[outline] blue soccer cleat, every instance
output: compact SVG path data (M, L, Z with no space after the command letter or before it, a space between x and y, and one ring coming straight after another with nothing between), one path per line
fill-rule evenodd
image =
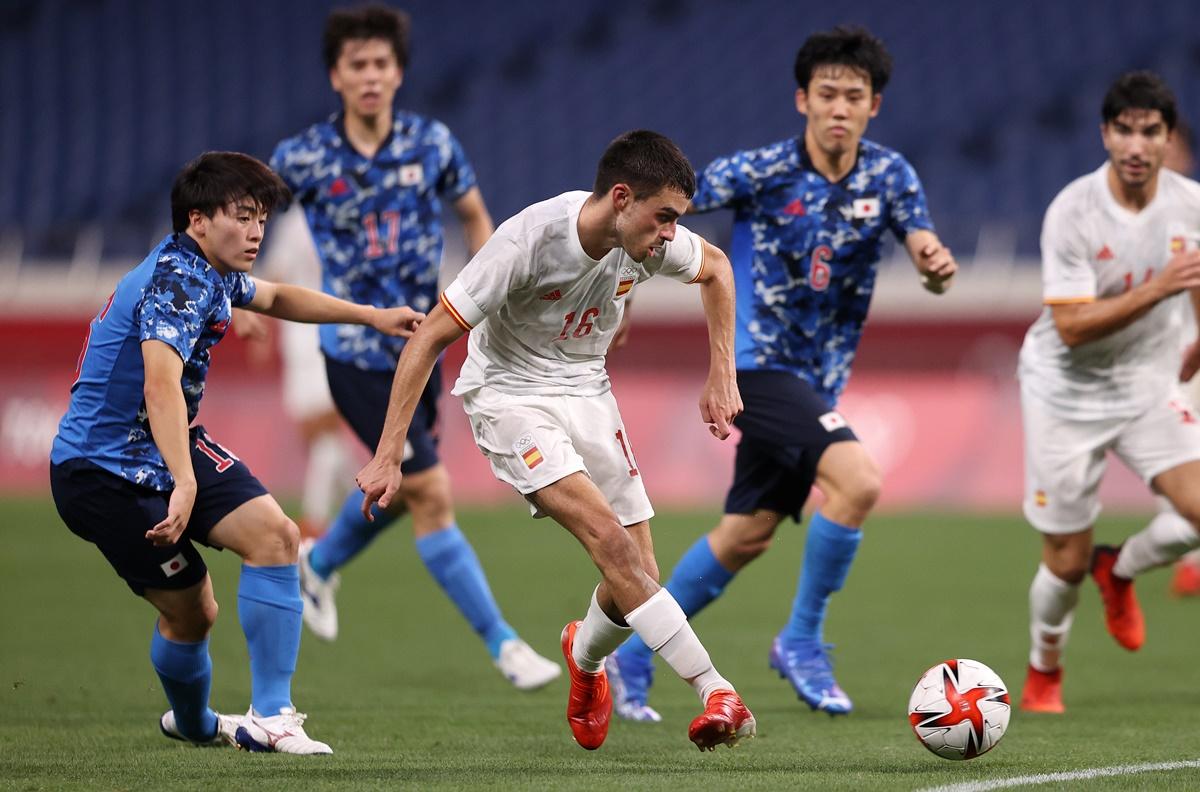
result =
M647 704L648 691L653 681L653 668L652 657L646 657L636 652L623 652L619 650L609 655L605 661L605 668L614 697L614 708L619 716L625 719L640 722L661 722L662 716Z
M813 709L833 715L849 714L853 708L852 702L835 680L832 673L832 663L827 652L834 646L816 641L786 642L778 635L773 641L769 656L769 665L791 684L799 697Z

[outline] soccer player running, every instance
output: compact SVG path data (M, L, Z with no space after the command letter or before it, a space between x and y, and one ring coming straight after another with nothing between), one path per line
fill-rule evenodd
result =
M1200 228L1200 184L1161 166L1176 123L1176 101L1162 78L1148 71L1121 75L1103 99L1101 135L1109 159L1097 170L1075 180L1059 193L1046 211L1041 238L1045 308L1026 336L1019 363L1025 442L1025 517L1043 536L1042 559L1029 589L1032 653L1020 707L1034 712L1063 712L1061 663L1082 579L1090 571L1102 595L1108 630L1121 646L1136 651L1144 642L1144 621L1132 587L1135 575L1173 561L1200 542L1200 423L1180 392L1179 379L1188 380L1200 365L1200 345L1191 345L1179 364L1180 310L1193 310L1181 293L1200 286L1200 252L1194 243ZM1101 510L1097 494L1110 450L1172 505L1119 547L1093 546L1093 526Z
M769 662L809 706L835 715L851 712L852 702L835 681L822 629L829 597L842 587L862 538L862 527L880 492L880 472L835 405L849 374L871 298L883 235L888 229L903 243L928 291L942 293L957 269L955 260L935 235L917 175L901 154L862 138L870 118L878 113L892 63L882 43L862 29L840 27L807 38L795 60L796 109L808 119L803 136L715 159L700 175L693 210L735 209L732 258L737 287L736 377L746 409L734 423L742 432L723 519L684 554L665 585L690 617L718 598L735 575L767 549L778 526L788 515L797 521L814 481L826 500L810 520L801 572L790 618L770 647ZM620 716L656 722L660 715L646 704L653 671L648 647L635 636L609 660Z
M406 14L379 5L332 11L325 24L323 52L332 87L341 97L343 111L278 144L271 162L302 204L322 264L325 293L379 306L407 304L427 312L436 299L443 242L440 195L451 202L463 226L471 254L477 252L494 230L471 166L458 142L444 124L393 107L407 62L409 20ZM410 513L417 552L428 570L486 645L496 667L518 689L535 689L560 676L560 666L536 653L503 618L473 548L455 522L449 477L438 456L436 425L442 374L437 367L418 405L404 445L404 485L397 500L370 522L361 515L361 492L351 492L325 536L300 550L305 622L320 639L333 640L339 631L335 595L340 582L337 570L365 548L397 517ZM390 338L364 326L325 326L320 332L329 385L336 406L363 444L375 451L382 430L393 373L405 340Z
M407 307L381 309L351 303L298 287L261 281L248 275L262 241L268 212L290 200L288 189L263 163L243 154L221 152L204 154L179 172L171 192L172 232L123 278L89 327L67 411L52 445L50 479L57 510L72 532L97 546L134 593L143 597L160 612L151 639L151 660L172 708L159 721L165 736L200 744L234 744L251 750L328 755L330 746L307 737L290 695L300 642L301 612L298 565L299 530L243 462L198 425L190 428L203 394L212 350L229 327L231 306L294 321L363 323L389 335L409 335L423 315ZM207 637L218 612L211 580L195 543L231 550L243 558L237 606L250 657L252 706L244 719L216 713L208 706L212 669Z
M566 716L576 741L586 749L598 749L607 735L613 700L603 666L605 657L635 630L699 695L706 710L689 727L689 737L702 751L755 735L755 721L729 682L718 673L675 599L658 585L649 522L653 512L605 371L605 355L619 327L627 297L634 285L657 274L699 285L709 331L710 369L700 400L701 417L720 440L728 436L730 420L742 410L733 370L734 282L724 253L677 224L695 190L695 175L686 158L670 140L650 131L633 131L614 139L601 157L592 193L571 191L532 206L506 221L447 289L419 332L406 344L398 365L385 427L376 456L357 476L367 504L388 505L402 488L403 440L440 352L465 332L469 332L468 354L453 392L462 395L476 441L498 477L526 497L535 516L550 516L578 539L602 574L584 619L566 625L561 638L571 683Z

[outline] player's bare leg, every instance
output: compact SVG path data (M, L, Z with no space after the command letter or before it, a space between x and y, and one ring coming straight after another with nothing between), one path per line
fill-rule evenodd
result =
M603 576L585 620L564 630L564 653L571 671L572 690L568 705L568 720L579 743L591 749L600 746L606 734L612 706L603 659L634 631L695 689L707 708L689 729L689 737L702 751L723 743L730 745L755 734L755 722L728 682L715 670L707 653L672 596L657 584L658 571L647 521L623 527L595 484L583 473L575 473L529 496L538 508L569 530L583 545Z
M416 548L425 566L489 650L495 667L519 690L539 689L562 675L559 665L535 652L503 618L475 552L456 524L452 499L450 478L442 463L425 470L405 476L400 487L400 497L411 516Z
M790 683L800 698L812 708L832 715L847 714L853 709L852 702L834 678L828 645L823 641L823 626L829 598L843 586L862 536L862 526L880 495L881 475L877 466L862 444L855 441L833 443L823 453L817 467L816 485L825 497L825 504L810 518L804 560L789 622L774 641L769 657L770 666Z

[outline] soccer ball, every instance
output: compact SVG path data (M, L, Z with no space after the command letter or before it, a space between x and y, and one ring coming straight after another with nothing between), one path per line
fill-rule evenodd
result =
M940 757L953 760L970 759L985 753L997 744L1006 731L1010 716L1010 705L1007 687L999 676L983 663L967 659L950 659L929 668L917 682L909 701L909 721L916 736L927 749Z

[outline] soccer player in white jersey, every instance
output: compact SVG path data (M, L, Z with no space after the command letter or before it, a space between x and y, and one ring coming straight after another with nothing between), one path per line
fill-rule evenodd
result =
M404 436L421 392L442 349L469 331L469 351L453 392L462 396L476 442L498 477L526 497L535 516L550 516L578 539L603 575L584 618L563 628L562 646L571 681L566 717L577 742L586 749L598 749L606 736L613 704L603 660L634 631L697 691L706 710L690 724L689 737L702 751L755 735L755 720L729 682L718 673L677 602L659 584L649 525L653 512L605 371L605 355L621 321L626 300L634 285L657 274L699 285L710 339L710 370L699 402L701 417L718 439L729 437L731 421L742 409L733 362L734 289L730 265L723 252L677 224L696 188L694 170L669 139L650 131L633 131L614 139L601 158L592 192L569 192L533 205L504 223L451 284L399 358L385 428L375 457L357 476L366 508L377 501L385 508L399 490Z
M1032 649L1021 707L1034 712L1063 712L1061 660L1083 576L1090 571L1102 594L1108 631L1131 652L1141 646L1146 629L1131 583L1140 572L1170 563L1200 542L1200 422L1181 394L1178 379L1189 379L1200 364L1200 345L1190 346L1180 367L1178 338L1180 310L1192 308L1184 291L1200 288L1200 252L1188 241L1200 231L1200 184L1161 167L1176 120L1175 98L1161 78L1147 71L1125 74L1112 85L1103 101L1101 134L1109 159L1099 169L1072 182L1054 199L1046 213L1041 240L1045 309L1026 335L1019 362L1025 441L1026 483L1024 513L1044 537L1042 559L1030 589ZM1093 546L1092 529L1101 509L1097 493L1110 450L1172 504L1175 512L1161 514L1118 547Z

